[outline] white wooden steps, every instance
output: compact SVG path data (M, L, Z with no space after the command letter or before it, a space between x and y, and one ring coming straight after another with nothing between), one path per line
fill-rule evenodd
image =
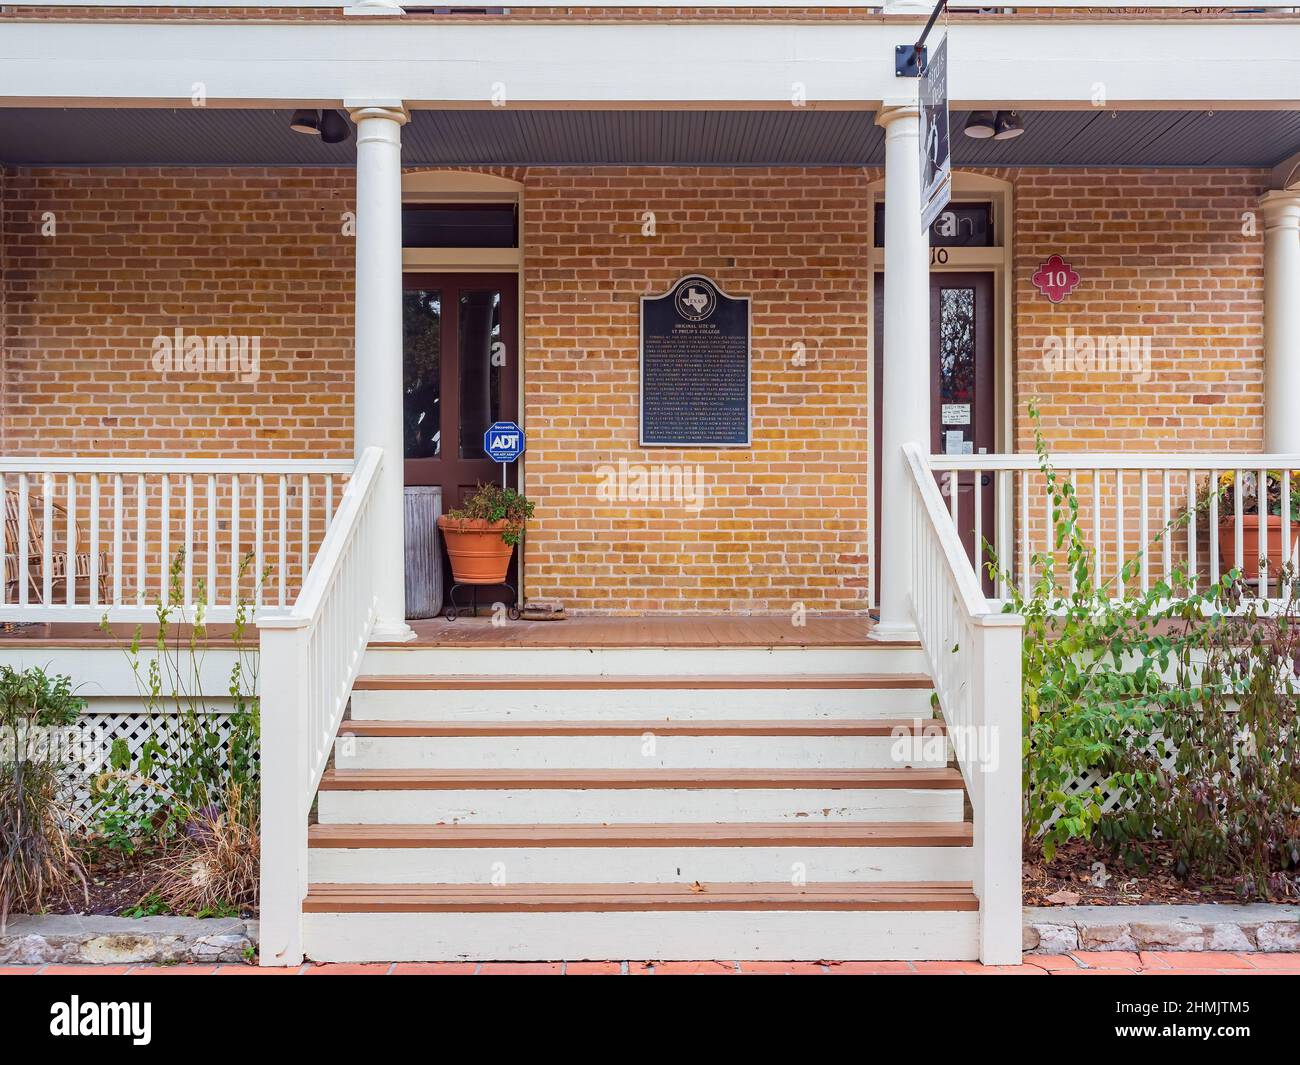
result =
M971 891L972 853L961 776L951 765L946 737L930 711L930 684L907 647L879 655L860 648L809 658L785 647L773 658L752 649L715 649L679 672L659 649L562 657L546 671L497 675L447 671L477 654L485 665L523 652L454 650L447 653L372 649L335 747L335 762L319 786L318 821L309 832L309 890L303 910L307 955L320 961L407 960L973 958L978 954L978 903ZM442 672L419 674L408 663L438 665Z

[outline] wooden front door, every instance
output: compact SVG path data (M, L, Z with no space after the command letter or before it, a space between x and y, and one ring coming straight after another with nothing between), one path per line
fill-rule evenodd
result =
M517 276L506 274L405 274L403 287L405 484L441 486L443 512L459 505L480 483L501 482L503 467L487 457L482 447L484 431L497 420L518 421ZM518 488L518 463L506 465L508 484ZM518 561L517 551L510 577L513 583Z
M933 272L930 279L931 433L930 447L933 454L981 454L995 451L993 274L985 272ZM994 542L995 500L991 477L964 474L953 483L946 475L939 480L947 505L950 492L957 491L958 528L969 557L978 564L987 593L992 594L992 583L984 570L985 558L978 558L979 536ZM883 377L883 320L886 306L884 274L877 274L875 281L875 392L877 399L874 414L875 472L875 513L880 516L882 503L880 492L881 417L878 403ZM981 529L977 537L974 521L976 491L981 493ZM878 574L881 523L878 517L875 523L875 553Z

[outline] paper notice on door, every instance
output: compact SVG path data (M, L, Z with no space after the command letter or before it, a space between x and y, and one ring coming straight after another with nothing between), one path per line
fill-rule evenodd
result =
M950 425L969 425L971 420L971 404L943 404L941 410L941 424L945 426Z
M960 455L966 453L964 449L964 436L963 432L959 430L955 431L949 431L945 432L945 453L948 455Z

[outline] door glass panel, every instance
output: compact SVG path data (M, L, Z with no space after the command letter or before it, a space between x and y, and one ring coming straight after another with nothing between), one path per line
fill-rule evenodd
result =
M954 288L941 288L940 297L940 403L947 405L974 405L976 366L975 291L971 288ZM965 418L957 417L957 412L951 411L944 420L946 425L970 425L973 419L973 411L967 410Z
M441 329L441 293L436 291L406 290L403 294L404 367L404 437L405 457L410 459L435 458L440 455Z
M483 447L483 434L499 418L502 374L505 353L501 344L501 292L494 290L465 290L460 293L458 311L460 398L459 419L459 456L466 459L486 459Z

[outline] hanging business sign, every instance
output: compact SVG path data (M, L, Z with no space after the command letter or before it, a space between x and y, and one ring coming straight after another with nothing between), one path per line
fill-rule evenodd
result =
M921 183L922 231L928 230L949 202L951 190L951 171L947 77L947 39L946 34L937 46L928 52L919 80L921 167Z
M750 445L750 299L725 295L709 277L692 275L682 278L665 294L641 298L640 329L640 443L644 446L729 447Z

